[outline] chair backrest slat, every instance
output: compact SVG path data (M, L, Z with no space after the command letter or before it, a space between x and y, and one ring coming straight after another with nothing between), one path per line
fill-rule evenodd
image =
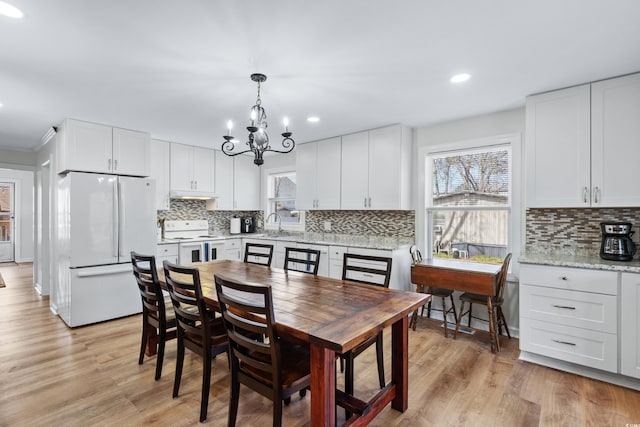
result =
M371 256L355 254L344 253L343 262L343 268L342 279L362 283L388 288L391 276L392 259L388 257Z
M285 259L283 268L286 270L298 271L317 275L319 267L320 257L320 251L318 250L302 248L285 247Z
M272 259L273 255L273 245L267 244L250 243L246 243L245 247L244 262L249 263L261 265L271 266Z
M508 271L510 260L513 254L509 253L505 258L502 265L500 272L497 279L496 293L497 299L502 299L503 297L506 282Z

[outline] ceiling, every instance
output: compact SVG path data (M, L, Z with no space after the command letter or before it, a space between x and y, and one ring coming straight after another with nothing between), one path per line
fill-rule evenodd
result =
M640 0L448 0L337 0L307 1L283 0L188 1L168 0L5 0L23 10L25 17L19 20L0 17L0 149L36 151L46 131L68 117L150 132L153 138L219 148L229 119L236 123L235 136L243 138L250 108L256 97L256 86L248 76L257 71L269 77L262 87L262 102L270 120L271 139L281 131L281 118L288 115L294 139L300 143L396 123L415 127L524 106L525 95L640 71ZM460 71L473 75L464 84L452 85L448 79ZM307 123L307 115L319 115L320 123Z

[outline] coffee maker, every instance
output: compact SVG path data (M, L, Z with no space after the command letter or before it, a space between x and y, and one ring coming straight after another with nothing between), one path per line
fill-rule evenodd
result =
M601 222L602 240L600 252L601 259L620 261L631 261L636 252L636 247L631 238L634 233L631 229L632 223L612 222Z

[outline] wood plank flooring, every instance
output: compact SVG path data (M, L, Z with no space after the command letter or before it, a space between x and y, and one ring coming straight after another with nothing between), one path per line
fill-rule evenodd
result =
M141 322L139 315L79 328L71 329L50 312L48 298L39 296L32 286L32 265L23 264L16 267L0 267L7 285L0 292L0 426L185 426L198 425L201 376L201 361L187 352L180 395L176 400L171 398L175 360L175 343L168 342L162 379L154 382L155 357L146 359L143 365L137 365ZM387 407L371 424L377 426L621 426L640 422L640 392L558 371L517 360L519 341L502 339L503 349L499 354L491 354L487 334L445 339L439 326L441 322L419 319L417 331L409 334L409 408L404 414ZM226 355L214 361L208 419L204 425L226 426L228 399L228 376ZM271 423L271 402L242 386L238 425L262 427ZM377 379L374 351L369 350L356 359L356 393L364 398L376 393ZM303 399L294 398L290 406L284 408L283 426L305 426L309 424L309 396ZM387 380L390 374L389 333L385 336ZM338 373L338 384L342 387L343 377ZM344 413L339 409L339 422L343 421Z

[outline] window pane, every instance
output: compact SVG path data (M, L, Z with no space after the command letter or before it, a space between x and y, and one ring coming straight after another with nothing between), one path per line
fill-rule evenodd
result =
M277 201L271 201L271 211L277 213L280 217L282 223L299 223L299 213L295 207L295 200L281 200Z
M296 195L296 180L295 173L284 174L272 175L272 193L271 198L290 198L295 199Z
M436 207L449 206L509 206L509 150L503 149L480 152L475 152L437 157L432 158L433 175L432 180L432 206Z
M455 258L468 258L474 261L500 263L507 254L509 210L481 210L465 211L443 210L441 211L433 211L433 256Z

